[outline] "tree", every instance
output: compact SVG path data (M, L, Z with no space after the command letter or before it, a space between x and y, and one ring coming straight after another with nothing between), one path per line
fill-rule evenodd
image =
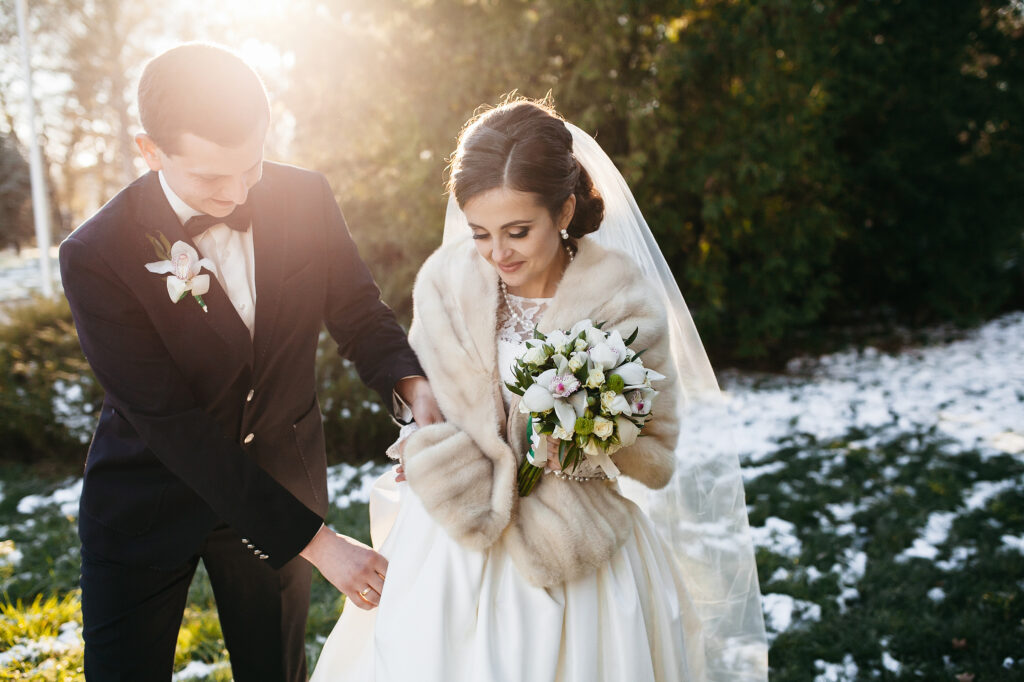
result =
M34 237L34 231L31 216L31 184L28 164L8 135L0 135L0 248L11 246L17 249Z

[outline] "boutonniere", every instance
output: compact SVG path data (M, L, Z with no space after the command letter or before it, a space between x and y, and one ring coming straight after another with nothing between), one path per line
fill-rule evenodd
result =
M156 252L156 256L162 260L145 264L146 269L155 274L169 274L166 280L168 295L175 304L190 292L204 312L208 312L208 308L202 297L210 289L210 278L208 274L200 274L202 267L212 270L213 264L209 259L201 258L195 248L180 240L171 245L165 236L158 232L158 238L147 235Z

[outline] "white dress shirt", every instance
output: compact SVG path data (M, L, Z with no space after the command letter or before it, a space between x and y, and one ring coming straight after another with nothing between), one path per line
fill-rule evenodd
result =
M254 335L256 294L254 249L251 225L245 232L239 232L220 222L193 238L201 257L208 258L214 263L214 275L220 283L238 314L249 330L251 339ZM203 213L189 206L171 189L162 171L158 171L159 179L166 198L182 225L190 218ZM411 422L413 418L411 407L402 399L396 390L392 390L392 410L399 423Z
M254 248L251 225L245 232L234 230L222 222L210 227L192 239L201 256L210 259L214 265L214 273L241 319L248 329L252 339L255 328L255 308L256 298ZM203 214L189 206L173 191L160 170L159 177L162 188L169 203L183 226L189 218Z

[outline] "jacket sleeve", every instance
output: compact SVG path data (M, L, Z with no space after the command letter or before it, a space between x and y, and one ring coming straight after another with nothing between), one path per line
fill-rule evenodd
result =
M366 265L360 258L341 211L324 176L320 175L323 210L327 229L328 287L324 316L327 329L338 345L339 354L353 361L362 381L381 395L388 410L393 412L393 390L398 381L405 377L424 374L415 354L408 345L405 332L398 323L393 312L380 298L380 291Z
M60 247L61 274L83 352L107 395L107 400L131 425L141 440L171 472L193 489L224 521L262 550L271 566L278 568L294 557L307 545L323 523L321 517L306 507L246 454L240 445L224 435L218 423L201 408L138 300L113 273L109 265L83 242L70 236Z

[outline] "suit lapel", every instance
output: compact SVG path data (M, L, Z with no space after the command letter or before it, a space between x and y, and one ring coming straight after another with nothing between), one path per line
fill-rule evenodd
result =
M287 206L273 200L272 189L265 178L250 191L250 200L252 204L252 224L254 248L256 301L254 348L254 356L257 361L263 357L269 348L280 303L281 283L284 272L285 258L287 251L287 233L289 229Z
M192 319L210 327L233 349L237 350L251 367L253 350L248 328L241 319L216 276L210 275L210 289L203 297L209 309L205 314L198 305L185 305L185 300L174 306L176 312L190 315ZM184 229L167 200L156 172L151 172L142 178L142 199L139 203L136 218L142 229L138 231L140 246L151 262L157 260L154 250L147 237L162 233L171 244L180 240L195 248L194 242Z

